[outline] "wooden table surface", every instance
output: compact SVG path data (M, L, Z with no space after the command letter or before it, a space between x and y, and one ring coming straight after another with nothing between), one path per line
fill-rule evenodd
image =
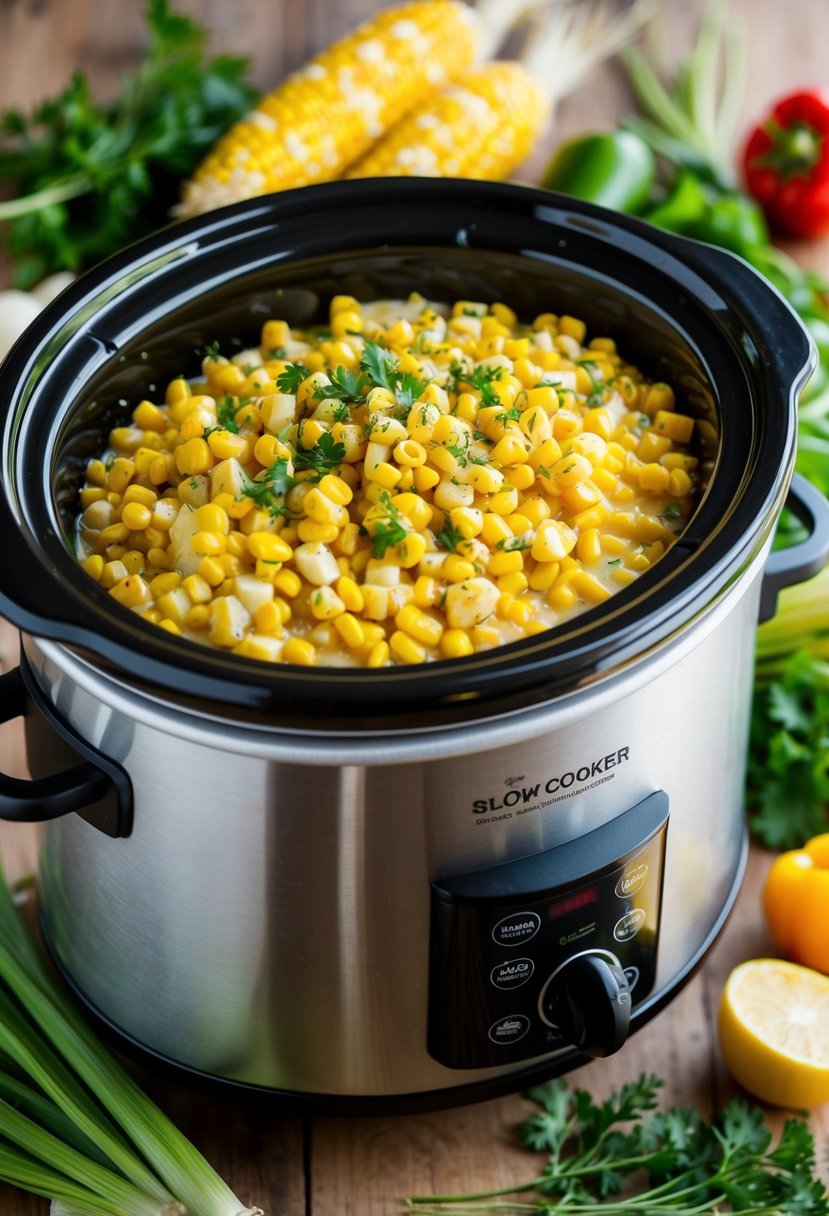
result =
M142 1071L141 1080L214 1163L243 1200L260 1204L270 1216L384 1216L401 1211L401 1197L417 1192L476 1190L530 1178L537 1161L515 1146L515 1127L530 1108L519 1095L452 1111L384 1119L298 1119L238 1100L195 1094ZM571 1079L599 1095L646 1070L665 1077L665 1103L690 1103L709 1113L735 1092L719 1058L714 1027L717 1003L725 976L736 962L772 951L761 921L759 891L770 856L753 848L746 880L733 917L699 973L669 1008L633 1038L617 1056L582 1067ZM0 108L24 107L57 91L75 68L83 70L102 95L112 94L122 74L134 68L142 51L142 5L133 0L0 0ZM257 84L270 86L317 49L383 5L369 0L183 0L179 6L213 29L215 49L249 55ZM730 12L746 23L750 49L744 116L746 122L774 97L795 85L828 83L825 53L829 37L828 0L802 0L785 6L778 0L730 0ZM610 125L631 106L620 68L609 64L560 104L549 135L520 175L535 181L554 142L579 131ZM36 868L38 835L33 828L0 824L0 858L11 879ZM662 0L666 55L671 63L690 44L700 7L699 0ZM20 731L13 725L0 730L0 766L5 773L26 773ZM44 1216L46 1202L0 1187L1 1216ZM829 1107L811 1115L823 1174L829 1179ZM789 250L805 262L829 273L829 241ZM16 663L16 636L0 622L0 663L4 670ZM767 1111L773 1127L781 1125L782 1113Z

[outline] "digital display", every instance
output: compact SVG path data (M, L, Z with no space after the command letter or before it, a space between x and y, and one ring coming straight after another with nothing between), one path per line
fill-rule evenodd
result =
M560 898L549 905L548 910L548 920L553 920L597 902L599 897L599 887L594 885L589 887L582 888Z

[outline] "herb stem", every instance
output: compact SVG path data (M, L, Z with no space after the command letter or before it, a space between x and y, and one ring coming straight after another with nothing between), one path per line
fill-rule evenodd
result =
M95 186L91 177L85 173L71 175L47 187L26 195L0 202L0 222L17 219L23 216L81 196L92 191Z

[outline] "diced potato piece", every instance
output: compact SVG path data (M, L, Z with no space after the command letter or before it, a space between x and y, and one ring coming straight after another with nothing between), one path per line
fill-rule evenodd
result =
M309 582L316 586L320 586L333 584L340 576L341 572L337 562L336 558L326 544L318 541L311 541L298 546L294 553L294 562L297 569Z
M243 469L236 458L231 457L216 464L210 472L210 495L213 500L220 494L227 493L236 498L240 497L245 484L245 477Z
M242 641L251 619L250 614L243 604L233 595L227 595L214 600L210 606L209 639L215 646L232 647Z
M498 587L488 579L481 577L475 577L452 585L447 588L444 606L449 627L453 628L470 629L482 622L494 613L500 594Z
M296 398L294 394L275 393L262 399L259 408L265 430L274 435L278 435L284 428L293 424L296 420Z
M174 552L173 557L173 565L183 576L188 576L197 572L203 556L194 551L192 545L193 536L200 530L197 518L198 512L190 506L185 503L181 508L175 521L172 525L169 533Z
M235 595L253 617L258 608L274 599L274 588L272 584L252 575L239 575L234 578L233 586Z

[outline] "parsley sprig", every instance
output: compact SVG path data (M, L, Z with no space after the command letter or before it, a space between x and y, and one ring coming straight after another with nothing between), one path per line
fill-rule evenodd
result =
M251 499L257 507L269 511L272 516L284 515L288 512L284 501L287 493L297 482L290 472L290 464L287 457L278 457L268 468L255 479L248 478L242 490L242 496Z
M404 542L409 535L409 531L401 521L401 513L392 501L388 492L384 491L379 501L385 512L384 516L374 522L371 531L371 544L372 556L379 559L384 557L388 549Z
M346 448L344 444L336 440L330 432L323 432L311 448L305 448L298 442L294 457L294 467L296 471L305 470L311 470L320 478L344 461L346 454Z
M379 343L366 338L360 361L360 368L368 379L369 387L383 387L393 394L397 405L404 415L411 409L415 401L419 399L427 387L427 382L410 373L401 373L395 356Z
M14 283L27 289L50 271L83 269L166 223L182 179L187 178L223 132L251 108L257 93L246 81L247 61L229 56L206 57L207 31L184 15L170 11L167 0L148 0L146 11L148 50L140 69L125 80L120 95L106 103L95 102L85 76L77 73L62 93L37 107L30 117L11 109L0 118L0 180L15 196L0 204L0 221L10 221L8 246L15 264Z
M457 1203L484 1216L507 1210L576 1216L595 1211L621 1216L654 1212L685 1216L712 1213L740 1212L747 1216L828 1216L829 1200L822 1182L814 1176L815 1150L813 1138L805 1122L788 1118L775 1148L761 1112L736 1098L709 1123L692 1107L676 1107L663 1112L655 1111L657 1091L662 1083L656 1076L643 1075L636 1081L628 1083L602 1103L596 1103L587 1091L570 1089L557 1079L532 1090L528 1096L540 1108L520 1129L524 1145L549 1157L541 1174L523 1185L464 1196L416 1196L406 1202L424 1213L450 1212ZM522 1192L537 1195L532 1203L503 1205L501 1197Z

